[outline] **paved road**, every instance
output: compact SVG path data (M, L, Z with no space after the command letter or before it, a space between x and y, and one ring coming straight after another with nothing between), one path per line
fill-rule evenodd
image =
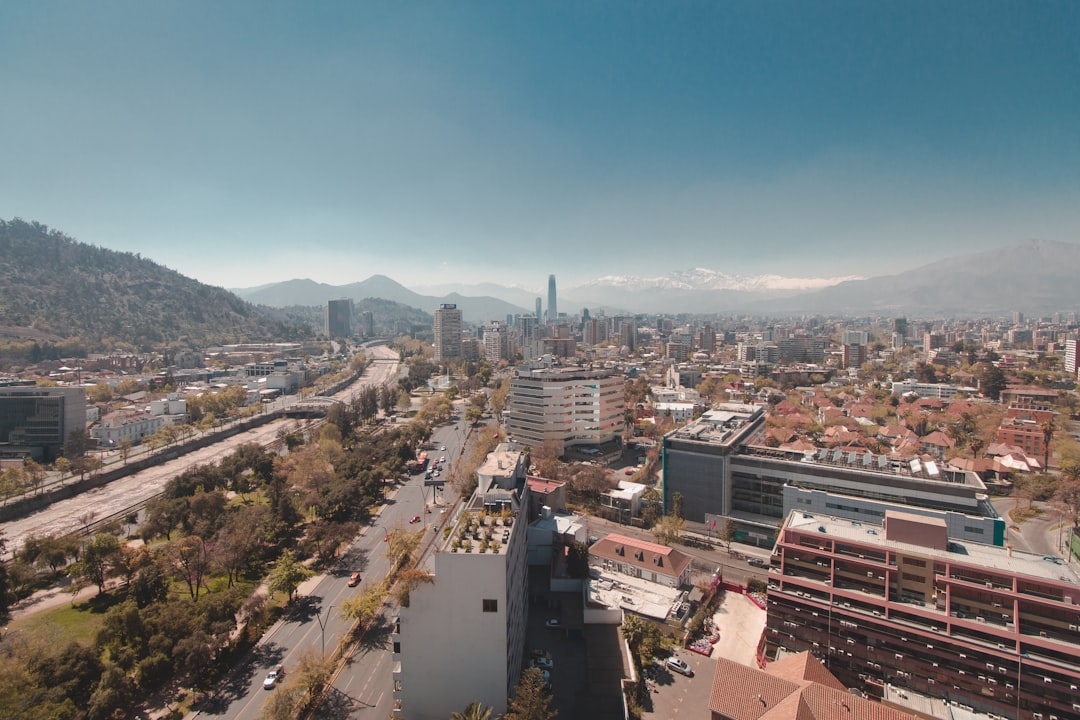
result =
M4 523L3 528L8 550L13 552L22 546L26 537L76 532L84 527L84 517L103 518L122 512L160 493L171 478L194 466L214 463L240 445L253 442L262 445L267 445L276 440L279 430L294 421L282 419L226 439L220 442L114 481L106 485L55 503L26 517ZM337 395L338 399L347 400L367 386L379 386L397 379L399 366L397 353L386 346L376 346L365 350L373 360L360 380Z
M268 631L252 654L250 661L235 670L228 683L218 690L214 703L190 717L235 720L255 720L272 692L263 689L262 682L267 672L279 663L294 668L302 653L314 650L330 655L350 625L340 614L340 608L347 599L385 576L389 569L383 536L392 528L423 529L429 534L440 516L439 512L425 513L425 505L431 503L431 489L423 486L423 474L417 474L394 490L372 524L366 528L343 556L336 572L312 578L301 587L297 610ZM388 606L335 679L329 696L314 717L321 718L387 718L394 705L390 637L395 610ZM431 456L457 458L467 436L459 423L437 427L433 432ZM352 571L359 571L364 579L358 588L348 588L347 581ZM411 524L408 519L420 514L423 523ZM445 503L456 500L448 488ZM439 502L445 502L441 492Z

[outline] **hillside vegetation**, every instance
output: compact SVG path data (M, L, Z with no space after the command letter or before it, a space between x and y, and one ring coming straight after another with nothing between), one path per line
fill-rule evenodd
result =
M147 350L167 345L196 347L235 342L298 340L309 331L271 318L225 289L208 286L135 254L118 252L82 243L39 223L15 219L0 222L0 360L27 361L119 348Z

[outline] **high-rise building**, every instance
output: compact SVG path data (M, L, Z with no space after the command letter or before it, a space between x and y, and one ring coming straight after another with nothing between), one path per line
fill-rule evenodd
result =
M542 300L539 296L535 300L535 316L538 323L543 324L544 317L542 307Z
M548 309L547 324L552 325L558 323L558 316L556 290L556 283L555 274L549 275L548 286Z
M435 360L439 361L462 357L462 313L456 304L443 304L435 311L434 318Z
M1075 376L1078 369L1078 361L1080 361L1080 340L1073 338L1064 340L1064 367L1065 371Z
M483 358L493 365L504 359L511 359L511 336L510 327L497 321L493 321L484 325L483 332Z
M363 311L360 316L361 333L365 337L374 337L374 326L373 313L370 311Z
M353 304L351 299L343 298L328 301L325 316L325 334L332 338L345 338L352 336L352 322Z

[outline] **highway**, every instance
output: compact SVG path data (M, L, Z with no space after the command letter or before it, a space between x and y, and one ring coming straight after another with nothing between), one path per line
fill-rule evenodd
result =
M106 485L55 503L25 517L4 523L3 528L7 549L12 552L22 547L26 537L79 532L88 519L104 518L137 506L161 492L170 479L192 467L216 462L243 443L255 443L264 446L276 441L279 430L295 421L281 419L202 448L114 481ZM385 346L374 346L364 349L371 361L359 381L334 397L347 401L364 387L396 382L399 370L398 353ZM270 411L301 401L295 396L289 396L270 406Z

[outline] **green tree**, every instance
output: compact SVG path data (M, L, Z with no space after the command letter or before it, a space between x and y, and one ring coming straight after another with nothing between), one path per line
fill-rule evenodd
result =
M568 549L567 562L567 572L570 577L575 578L582 579L588 576L588 562L589 550L587 544L581 542L573 541Z
M92 540L84 545L79 562L76 563L75 572L86 580L95 584L102 594L105 590L105 585L110 573L114 567L121 550L119 543L116 537L111 534L102 532L95 535Z
M268 577L268 587L272 593L280 592L285 593L290 601L291 601L299 585L306 579L315 573L298 562L291 551L286 550L281 556Z
M546 688L541 671L536 668L527 668L522 674L515 689L514 696L509 703L509 708L504 720L550 720L557 716L558 712L549 708L553 698Z

